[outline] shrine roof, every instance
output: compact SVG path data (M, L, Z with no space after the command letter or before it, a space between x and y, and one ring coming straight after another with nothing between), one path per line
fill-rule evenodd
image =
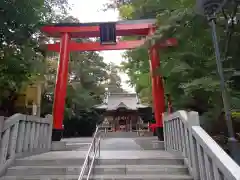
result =
M99 37L100 35L100 31L99 25L107 22L93 22L89 23L63 23L51 24L44 26L41 30L49 36L54 37L60 37L62 32L67 32L71 34L71 37L80 38ZM119 36L132 36L137 35L144 36L148 34L149 33L149 29L156 23L156 19L145 19L141 20L128 20L124 21L112 22L110 23L116 23L116 35Z
M118 109L119 108L125 108L128 110L136 110L140 108L146 108L149 106L146 106L140 103L136 93L112 93L106 96L108 97L105 98L105 102L102 104L95 106L96 109L104 109L108 111L113 111Z

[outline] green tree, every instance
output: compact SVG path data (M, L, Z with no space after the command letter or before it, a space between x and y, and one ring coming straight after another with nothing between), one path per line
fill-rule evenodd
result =
M42 52L38 50L41 40L39 32L39 29L42 24L53 22L59 19L67 9L67 1L63 0L35 0L31 2L27 0L17 1L10 1L4 0L0 2L0 21L1 25L0 30L0 86L1 91L0 96L0 108L5 115L11 115L14 111L14 102L24 82L30 81L41 73L44 58ZM54 13L56 9L60 10L58 14Z
M130 0L128 1L120 0L114 1L107 6L110 8L117 8L122 18L127 19L156 18L159 24L158 28L154 36L147 39L156 42L163 41L170 37L176 37L179 44L177 47L160 50L161 60L161 66L157 73L159 73L165 77L165 92L170 94L173 101L173 105L175 109L189 109L197 111L203 116L202 123L207 130L211 124L209 120L218 120L222 110L222 102L219 84L219 80L216 67L210 28L205 18L198 16L193 10L195 1L186 0L180 1L168 0L170 1L158 0ZM122 64L122 68L127 72L130 77L130 84L134 85L144 101L151 102L151 95L147 48L147 42L146 46L138 49L126 52L125 57L128 60ZM239 33L234 33L226 58L222 53L224 61L223 64L231 99L231 107L236 109L240 107L240 98L239 94L240 90L237 81L239 81L239 75L237 75L240 65L238 60L239 52L237 49L239 42ZM219 17L218 26L218 33L220 37L220 45L223 52L225 47L226 35L222 27L223 21ZM235 28L235 32L239 31L239 24Z
M109 79L107 85L108 91L111 93L123 93L124 91L121 86L121 79L118 73L119 73L119 67L114 64L115 63L110 63L108 66L108 75Z

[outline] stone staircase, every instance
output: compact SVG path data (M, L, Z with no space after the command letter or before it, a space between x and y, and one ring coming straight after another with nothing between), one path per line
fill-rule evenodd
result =
M192 179L188 174L187 168L183 165L183 161L180 159L136 159L138 160L121 159L120 161L114 160L103 160L98 164L94 167L93 172L91 179L104 179L108 180L117 179L128 179L137 180L141 179L150 180L156 179L167 180L188 180ZM30 180L47 179L65 179L74 180L78 178L80 170L81 170L80 161L71 159L66 159L63 161L57 161L53 162L49 161L37 161L33 163L28 161L17 161L15 167L10 168L7 172L5 177L1 178L1 180L32 179Z
M140 180L138 179L151 180L157 179L166 180L189 180L193 178L189 175L188 170L186 166L184 166L182 158L171 156L164 156L153 159L139 158L136 159L132 158L126 159L128 158L122 159L124 158L118 159L101 159L97 161L92 173L92 179L103 179L110 180L115 179L120 180L124 179L131 180Z
M214 180L240 180L240 168L222 149L199 125L198 114L194 112L179 111L173 114L164 116L164 134L165 142L159 142L156 137L138 137L134 134L130 137L123 133L113 134L110 136L104 136L100 142L100 146L91 146L94 147L100 147L100 157L97 152L90 179L123 180L137 180L141 179L148 180ZM51 135L52 123L51 116L42 118L17 114L6 120L0 117L0 180L40 180L44 179L51 180L77 180L81 171L84 161L87 166L86 157L93 157L87 153L92 138L81 138L65 139L60 142L51 144ZM99 145L99 140L94 142ZM85 173L82 179L86 179Z
M187 168L183 165L183 161L180 159L138 159L136 160L122 159L118 161L116 160L102 160L99 164L97 163L93 170L91 179L107 179L105 180L120 179L138 180L140 179L151 180L155 179L168 180L188 180L192 179L188 174ZM1 180L16 180L29 179L33 180L46 179L63 179L74 180L78 179L79 174L81 167L79 161L71 159L65 160L60 164L56 160L54 163L49 161L37 161L34 163L27 161L17 161L16 166L9 169L6 174Z
M183 158L177 155L174 155L163 150L163 142L158 143L158 146L151 146L155 143L146 143L146 141L154 141L154 137L149 138L137 138L133 139L127 138L106 138L102 140L102 145L100 158L97 158L92 173L91 179L117 179L126 179L137 180L141 179L150 180L158 179L165 180L189 180L193 178L189 175L187 167L183 164ZM86 142L74 140L74 141L67 141L66 144L68 144L64 150L45 153L28 157L17 159L13 166L8 169L5 175L1 180L33 180L46 179L53 180L57 179L62 180L77 180L86 154L86 147L82 147L81 144ZM124 148L120 149L115 144L120 144ZM143 150L145 149L153 149L151 150ZM74 147L72 151L71 147ZM114 147L110 149L109 147Z

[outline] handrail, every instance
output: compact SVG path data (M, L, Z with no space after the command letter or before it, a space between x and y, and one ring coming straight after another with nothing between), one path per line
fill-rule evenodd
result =
M94 164L95 158L97 153L94 153L94 157L93 155L91 163L90 165L88 174L86 179L88 180L90 177L92 169ZM99 148L99 157L100 155L100 143L101 137L99 137L97 143L97 147L95 148Z
M97 126L93 136L93 139L86 155L86 157L83 164L80 174L78 178L78 180L82 180L85 174L85 171L88 166L87 180L89 179L93 165L93 163L94 163L97 152L98 150L99 154L100 157L100 143L101 137L99 136L97 140L97 147L96 145L96 141L97 135L102 131L100 131L98 126ZM93 157L91 163L89 168L89 165L90 155L92 151L94 152Z

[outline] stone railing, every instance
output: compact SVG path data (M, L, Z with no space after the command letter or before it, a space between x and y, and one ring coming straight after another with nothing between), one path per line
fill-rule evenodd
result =
M25 156L37 153L49 151L51 148L52 121L52 117L53 116L49 115L44 118L19 114L16 114L6 119L4 117L0 117L0 177L4 173L7 168L12 164L17 157Z
M164 128L165 148L167 151L179 153L184 157L184 161L188 168L190 173L194 178L194 180L240 180L240 168L229 156L200 126L199 121L199 117L197 112L179 111L169 115L164 115Z

